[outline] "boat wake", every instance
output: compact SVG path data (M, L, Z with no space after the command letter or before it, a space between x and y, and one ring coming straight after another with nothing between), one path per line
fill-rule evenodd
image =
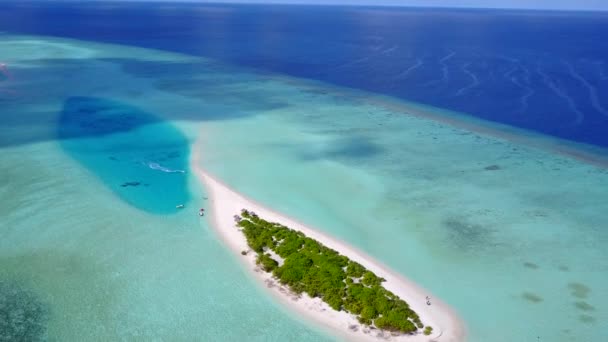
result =
M151 169L160 171L168 173L183 173L187 172L185 170L171 169L167 168L163 166L158 163L153 162L149 162L145 164Z

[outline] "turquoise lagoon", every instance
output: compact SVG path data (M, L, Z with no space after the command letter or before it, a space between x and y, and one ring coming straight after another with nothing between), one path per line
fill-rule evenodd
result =
M331 340L327 334L300 322L264 295L264 289L248 277L236 257L227 251L197 213L206 196L186 169L190 137L167 119L169 114L195 111L200 102L183 101L180 97L154 91L154 80L133 77L121 71L121 65L107 60L127 58L154 65L184 61L183 57L149 51L36 37L1 36L0 41L0 58L11 66L12 80L1 85L5 91L0 107L1 125L0 208L0 293L1 339L76 341L143 340L222 340L289 341ZM185 209L177 210L176 204L185 204Z
M234 339L315 341L332 338L278 306L246 272L196 213L206 196L185 168L189 144L200 135L205 144L201 157L205 168L248 196L356 246L421 285L454 307L466 322L471 341L587 341L608 339L606 282L608 277L608 173L605 169L474 130L407 114L407 102L399 110L382 104L374 95L310 81L285 77L165 52L69 40L0 35L0 59L11 67L13 77L0 81L0 181L0 298L17 305L7 310L25 310L31 317L26 331L33 336L58 340L156 339L183 340L230 340ZM79 113L98 115L92 127ZM182 211L174 208L180 202L187 205Z
M170 213L180 210L178 206L187 204L189 197L186 184L186 171L188 162L189 150L188 140L172 125L162 122L152 115L124 104L104 99L85 97L73 97L66 100L58 122L58 138L67 153L100 177L102 181L122 199L136 207L149 212Z

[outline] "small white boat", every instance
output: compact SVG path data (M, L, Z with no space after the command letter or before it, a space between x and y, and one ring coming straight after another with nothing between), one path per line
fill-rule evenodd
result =
M180 209L185 207L184 204L180 204L175 207L178 209Z

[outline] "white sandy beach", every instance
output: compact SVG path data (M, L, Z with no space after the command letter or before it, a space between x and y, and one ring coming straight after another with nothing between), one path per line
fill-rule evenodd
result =
M402 276L391 271L380 263L356 249L302 224L295 220L275 212L239 194L202 169L199 164L199 157L202 150L199 141L193 146L191 158L191 168L205 187L209 195L208 205L213 227L224 242L243 262L248 270L281 302L287 305L297 313L303 315L340 338L359 341L380 340L405 341L462 341L466 338L464 325L452 309L425 290ZM251 251L243 234L236 228L233 216L240 213L241 209L252 210L266 220L280 223L291 228L299 231L359 263L379 276L386 279L383 286L405 300L420 317L425 326L433 326L433 332L429 337L422 334L393 336L388 332L368 328L361 325L354 316L343 311L337 312L332 309L319 298L312 298L305 294L298 297L279 284L271 275L258 268L255 263L255 252ZM425 300L426 295L431 297L432 305L428 306ZM241 255L241 251L250 251L245 257Z

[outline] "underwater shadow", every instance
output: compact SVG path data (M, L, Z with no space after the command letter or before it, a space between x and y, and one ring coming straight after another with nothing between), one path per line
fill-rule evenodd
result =
M296 156L299 160L304 161L330 160L340 162L347 162L358 161L364 159L370 159L382 153L387 149L365 137L357 136L359 137L342 137L333 139L328 146L324 146L320 148L315 148L314 146L294 145L287 146L283 145L276 145L277 148L288 148L291 154Z

